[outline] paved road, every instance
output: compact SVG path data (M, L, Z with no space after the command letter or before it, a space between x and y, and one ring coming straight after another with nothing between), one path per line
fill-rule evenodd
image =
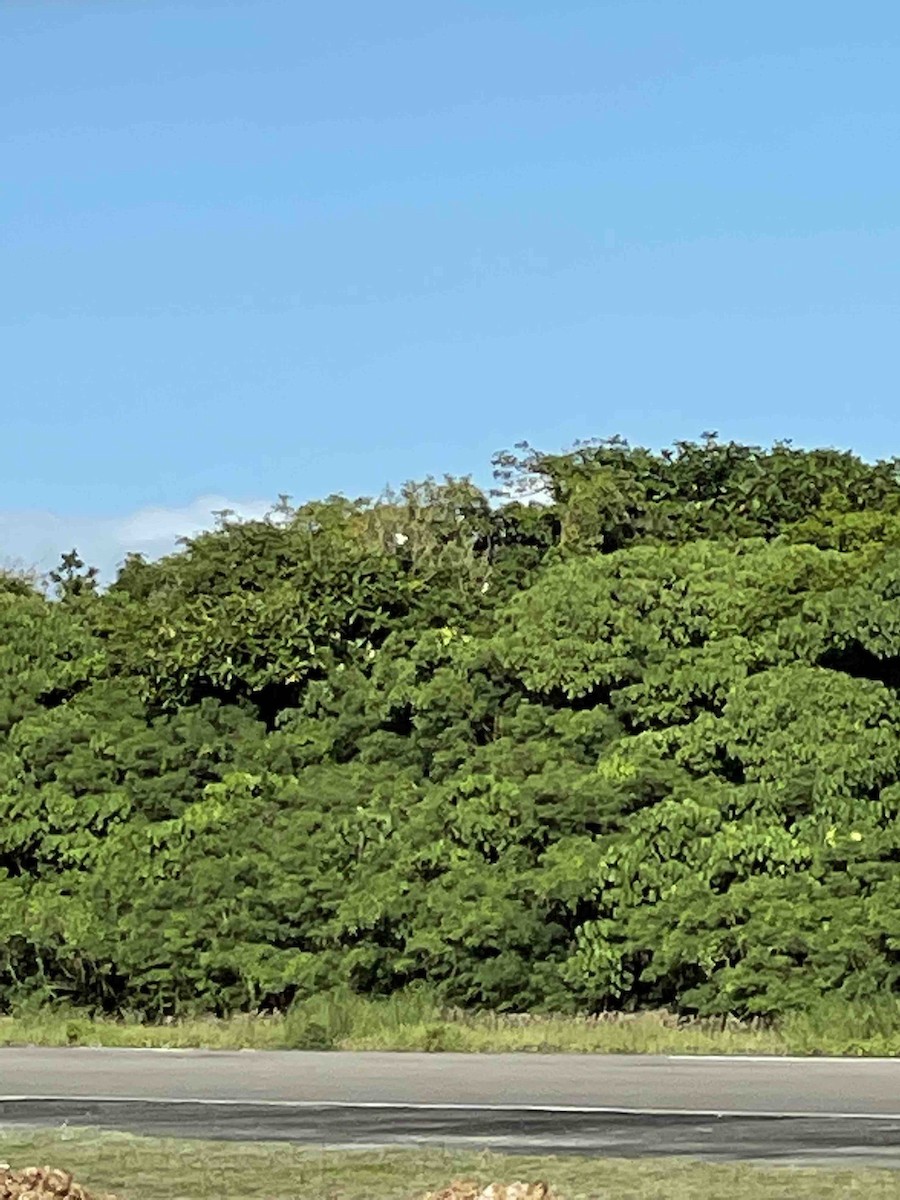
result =
M275 1139L338 1147L422 1143L522 1150L639 1155L673 1153L718 1157L881 1162L900 1167L900 1060L687 1059L670 1057L259 1052L147 1051L0 1049L0 1126L68 1123L182 1136Z

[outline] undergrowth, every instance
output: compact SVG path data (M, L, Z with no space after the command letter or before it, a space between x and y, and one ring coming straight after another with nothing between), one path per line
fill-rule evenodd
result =
M378 1000L340 991L320 994L296 1003L284 1014L244 1013L222 1018L201 1015L148 1023L137 1013L114 1019L63 1006L24 1007L0 1018L0 1044L7 1045L254 1049L359 1050L451 1052L547 1052L680 1054L865 1055L890 1056L900 1054L900 999L889 996L868 1004L825 999L813 1010L791 1013L777 1022L682 1016L659 1011L630 1014L614 1013L581 1016L477 1012L442 1008L427 992L409 991Z

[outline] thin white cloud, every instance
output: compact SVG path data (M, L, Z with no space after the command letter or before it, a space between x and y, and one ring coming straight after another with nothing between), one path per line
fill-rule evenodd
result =
M152 559L177 549L179 537L193 536L215 525L214 512L230 509L241 518L261 518L273 507L269 501L234 501L222 496L206 495L181 508L149 507L125 515L110 517L64 516L47 511L32 510L0 512L0 561L3 565L35 569L42 574L56 566L62 554L75 548L86 563L98 567L103 581L109 583L115 576L116 570L129 552L140 553Z

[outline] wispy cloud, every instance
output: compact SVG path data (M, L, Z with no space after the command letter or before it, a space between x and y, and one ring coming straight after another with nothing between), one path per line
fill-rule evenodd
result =
M33 510L0 512L0 564L34 569L42 573L54 568L62 554L76 547L85 563L98 567L104 582L110 582L128 552L137 552L153 559L176 549L178 537L194 535L213 526L215 512L228 509L245 518L260 518L273 507L269 501L238 502L218 495L206 495L181 508L151 507L114 517L63 516L49 511Z

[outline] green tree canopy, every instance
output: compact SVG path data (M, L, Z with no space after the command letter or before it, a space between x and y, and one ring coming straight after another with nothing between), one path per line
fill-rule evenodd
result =
M263 521L220 514L217 526L156 563L131 555L107 590L73 550L51 576L48 592L14 572L0 576L0 1007L31 996L155 1014L273 1007L337 984L380 995L422 980L454 1003L510 1009L598 1009L669 1005L688 1012L783 1014L829 992L865 998L897 990L900 967L900 842L900 479L896 460L870 464L845 451L745 446L708 436L659 453L612 438L551 455L523 446L497 457L495 496L465 479L426 480L372 500L336 497L295 507L284 496Z

